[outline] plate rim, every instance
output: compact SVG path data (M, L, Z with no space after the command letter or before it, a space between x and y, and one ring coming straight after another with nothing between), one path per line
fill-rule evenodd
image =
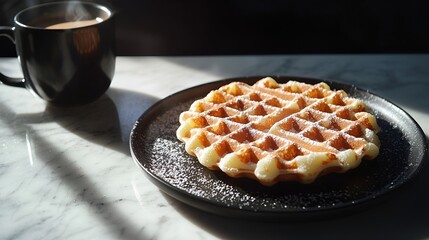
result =
M347 202L339 203L332 206L321 208L305 208L305 210L298 208L280 210L276 209L263 209L256 210L225 206L220 203L211 201L205 198L190 193L174 186L145 168L134 153L135 132L138 127L140 122L153 115L159 115L158 107L178 95L182 95L187 92L191 92L195 89L208 87L210 85L221 86L230 82L238 81L253 82L263 78L267 76L251 75L253 76L232 77L208 82L189 87L173 93L161 99L151 106L141 114L131 129L129 144L131 155L135 163L144 173L154 185L171 197L185 204L199 209L205 211L220 215L226 215L234 217L242 217L242 215L249 217L268 217L268 219L282 219L302 217L315 216L328 213L335 215L340 212L353 212L364 206L375 204L381 201L396 192L404 189L403 185L407 185L414 181L422 170L428 156L428 144L423 130L414 118L409 113L399 106L391 101L367 89L361 88L355 85L329 79L325 79L313 77L286 75L274 75L268 76L273 78L277 81L278 78L309 82L326 82L330 87L333 85L339 86L349 94L351 90L360 92L364 92L386 102L396 108L414 123L420 139L422 140L423 150L422 158L419 162L419 166L391 189L385 188L375 194L353 201L353 203ZM206 206L214 207L217 209L222 209L221 213ZM192 199L193 204L189 203L189 199L185 201L185 196ZM204 97L207 93L198 93L199 96ZM228 212L223 214L222 210ZM192 96L187 98L191 100Z

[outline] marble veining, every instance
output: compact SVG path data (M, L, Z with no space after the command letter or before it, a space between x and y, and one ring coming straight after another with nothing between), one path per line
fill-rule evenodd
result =
M105 95L95 102L81 107L61 108L47 104L24 89L0 85L0 239L216 239L257 238L266 237L268 231L272 239L322 236L340 238L351 237L347 234L352 231L356 239L367 238L369 232L373 238L428 238L429 193L427 189L428 168L423 169L423 175L405 189L405 193L362 213L341 218L315 222L281 223L262 223L216 216L193 209L160 192L143 174L131 158L128 145L129 135L134 123L143 112L159 100L180 90L212 81L231 77L257 75L283 75L312 77L349 83L369 90L403 108L416 120L428 137L429 126L429 55L422 54L410 55L391 54L387 55L314 55L256 56L168 57L118 57L116 73L111 87ZM0 58L0 72L14 76L22 75L15 58ZM358 225L361 231L355 232ZM331 226L337 226L334 232Z

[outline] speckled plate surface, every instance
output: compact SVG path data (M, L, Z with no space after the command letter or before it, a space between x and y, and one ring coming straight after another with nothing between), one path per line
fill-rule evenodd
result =
M194 100L205 96L208 92L232 81L241 81L252 84L262 77L248 77L228 79L198 86L176 93L160 101L145 112L137 121L131 133L130 148L134 160L144 171L152 182L168 195L196 208L216 214L238 217L253 217L271 219L279 219L320 216L324 217L333 214L343 213L362 208L395 192L417 175L427 154L427 147L424 133L414 120L404 111L390 102L365 90L348 85L325 80L296 77L278 76L274 79L280 82L295 80L313 84L324 80L333 89L344 89L350 96L362 99L375 116L382 130L379 134L381 145L379 156L371 161L364 161L358 168L343 174L331 174L321 177L311 184L306 185L293 182L279 183L270 187L263 186L253 180L242 178L231 178L219 171L211 171L200 165L197 159L187 154L184 148L184 144L177 140L175 132L179 125L178 119L181 112L187 110Z

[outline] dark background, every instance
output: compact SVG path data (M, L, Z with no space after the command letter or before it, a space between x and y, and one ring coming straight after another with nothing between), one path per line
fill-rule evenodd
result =
M429 1L417 0L401 1L397 0L389 1L352 0L348 1L320 0L196 0L99 0L94 2L105 4L116 11L116 42L118 55L220 55L243 54L295 54L318 53L418 53L429 52ZM40 3L53 1L39 0L0 0L0 25L11 25L15 14L26 7ZM15 56L14 45L3 36L0 40L0 56Z

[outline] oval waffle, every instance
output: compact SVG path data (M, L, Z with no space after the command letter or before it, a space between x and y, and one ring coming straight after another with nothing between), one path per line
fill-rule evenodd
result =
M373 159L378 155L380 143L376 134L379 130L375 117L366 111L365 105L361 100L349 97L343 90L333 91L325 82L314 85L292 81L282 84L277 83L274 79L267 77L256 82L253 86L240 82L234 82L212 91L205 97L194 102L189 110L180 114L180 127L176 130L177 138L185 143L185 149L191 155L196 156L201 164L212 170L219 169L232 177L247 177L255 179L265 185L272 185L279 181L298 181L304 183L311 183L319 176L333 172L344 172L358 166L362 159Z

